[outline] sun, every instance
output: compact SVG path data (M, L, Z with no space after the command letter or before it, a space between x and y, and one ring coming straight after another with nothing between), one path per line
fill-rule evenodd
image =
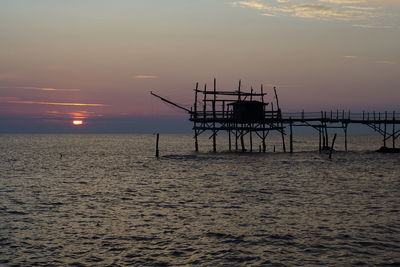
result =
M81 120L74 120L73 119L72 124L76 126L78 125L82 125L83 123L83 121Z

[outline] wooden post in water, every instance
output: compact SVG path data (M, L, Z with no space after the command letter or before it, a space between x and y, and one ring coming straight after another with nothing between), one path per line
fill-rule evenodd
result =
M327 146L325 135L325 125L323 121L323 111L321 111L321 126L320 130L321 128L322 142L322 146L321 150L322 150Z
M264 154L266 151L266 140L265 142L266 137L267 136L263 135L262 144L262 150Z
M348 124L346 124L344 129L345 137L345 151L348 152L348 147L347 136Z
M228 130L228 136L229 140L228 138L229 144L229 151L230 153L232 149L231 145L232 147L231 140L231 130Z
M263 126L262 137L262 150L265 154L266 150L266 146L265 139L266 138L265 133L264 127ZM265 114L264 95L263 84L261 84L261 98L263 105L263 119L265 119Z
M159 133L157 133L156 138L156 158L159 158Z
M327 120L326 112L324 112L325 126L325 134L326 138L325 136L326 143L326 147L329 147L329 141L328 128L326 120Z
M286 150L285 137L283 129L282 130L281 134L282 140L283 152L287 153L286 152Z
M395 138L396 140L395 136L396 132L395 123L395 111L393 111L393 127L392 138L393 148L394 150L396 146L395 145Z
M242 152L245 152L244 138L242 133L240 137L241 142Z
M212 104L213 120L213 152L215 153L217 151L216 146L216 136L217 132L215 128L216 114L216 80L214 77L214 91Z
M387 131L387 111L385 111L385 115L384 130L383 143L383 147L386 147L386 141L387 137L386 139Z
M195 94L194 111L194 117L195 123L194 121L195 135L195 151L197 152L199 151L198 144L198 132L196 128L196 123L198 112L197 108L198 94L198 82L196 83Z
M207 89L207 84L204 85L204 89L203 94L204 94L203 103L203 119L206 119L206 113L207 103L206 105L207 101L206 103L207 97L206 91Z
M318 129L319 135L319 152L323 151L322 150L322 133L321 132L322 128L320 128Z
M238 131L239 130L235 130L235 151L238 151L238 137L239 139L238 135ZM235 123L236 127L235 128L237 129L237 125Z
M292 123L292 119L290 116L289 121L290 119L290 125L289 123L290 129L290 152L292 155L293 151L293 138Z
M335 134L332 142L332 145L330 149L329 158L330 160L332 158L332 154L334 147L335 141L337 136L336 132Z
M252 133L250 130L249 135L250 148L250 152L253 152L253 144Z

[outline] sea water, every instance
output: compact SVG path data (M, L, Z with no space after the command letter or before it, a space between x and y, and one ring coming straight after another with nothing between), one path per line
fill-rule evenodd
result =
M400 154L380 154L372 151L381 145L379 138L371 136L349 136L349 153L343 152L343 138L339 137L331 161L326 153L318 153L318 136L295 136L294 154L282 153L281 136L272 136L267 139L267 153L227 153L227 136L217 136L219 154L211 153L212 145L207 135L200 139L200 153L193 153L193 141L191 135L160 135L160 158L154 158L155 135L0 135L0 265L5 266L309 266L400 265ZM254 138L254 150L259 151L259 141Z

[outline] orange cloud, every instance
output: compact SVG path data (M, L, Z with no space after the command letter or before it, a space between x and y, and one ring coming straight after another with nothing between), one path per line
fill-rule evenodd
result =
M35 90L50 91L69 91L73 92L80 91L80 89L67 89L53 88L37 87L32 87L31 89Z
M359 57L355 56L348 55L346 56L342 56L342 58L349 59L356 59Z
M52 102L34 101L5 101L6 103L25 104L32 104L45 105L49 105L68 106L81 106L96 107L100 107L107 106L109 105L101 104L96 104L78 103L70 103L56 102Z
M49 91L60 91L77 92L82 90L80 89L67 89L59 88L41 87L12 87L2 86L0 89L23 89L32 90Z
M46 113L53 115L59 116L63 116L72 117L76 119L85 119L89 117L101 117L104 115L95 114L95 112L84 111L68 112L50 111L49 111Z
M158 77L159 76L151 75L137 75L132 78L137 79L157 79Z

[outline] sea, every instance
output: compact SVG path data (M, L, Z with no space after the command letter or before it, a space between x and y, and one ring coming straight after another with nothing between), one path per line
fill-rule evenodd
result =
M212 153L212 140L203 134L199 142L200 152L195 153L192 135L160 134L160 158L155 157L155 135L104 135L98 134L72 135L0 135L0 266L400 266L400 154L383 154L375 152L382 142L378 136L348 136L349 152L345 152L343 136L338 136L331 159L327 153L318 151L318 135L296 135L294 139L294 154L284 153L280 135L267 137L267 153L259 153L259 140L253 139L254 152L249 153L249 140L245 140L246 152L228 152L227 136L217 135L218 153Z

